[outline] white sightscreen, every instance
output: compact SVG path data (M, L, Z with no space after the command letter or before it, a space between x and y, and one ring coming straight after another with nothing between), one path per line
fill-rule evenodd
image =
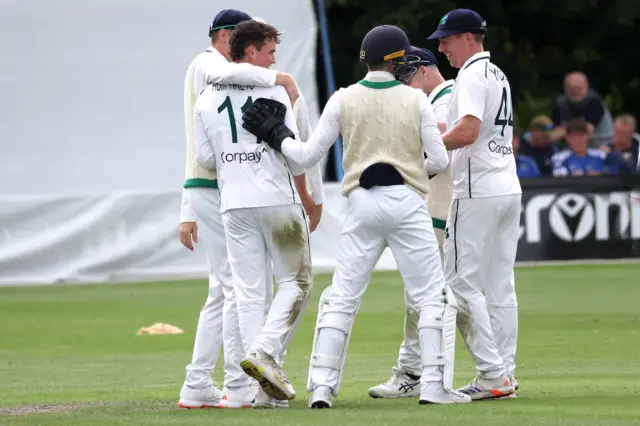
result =
M208 28L218 10L233 7L262 18L285 32L278 48L276 69L293 73L307 101L314 126L318 119L318 110L315 77L316 23L311 0L145 0L1 0L0 13L0 284L118 281L183 276L204 276L207 267L201 246L193 254L182 247L178 239L180 199L185 163L185 142L183 116L183 87L185 70L194 56L208 47ZM324 238L316 231L312 240Z

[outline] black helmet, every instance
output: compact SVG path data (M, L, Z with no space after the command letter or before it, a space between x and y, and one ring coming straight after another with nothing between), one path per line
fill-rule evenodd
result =
M368 64L373 64L404 57L406 53L411 47L408 37L404 31L397 26L389 25L382 25L374 28L367 33L362 42L360 54L360 60Z

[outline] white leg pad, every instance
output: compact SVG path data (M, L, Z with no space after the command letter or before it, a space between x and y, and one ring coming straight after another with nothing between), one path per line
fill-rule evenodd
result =
M450 289L445 285L445 306L442 316L433 318L421 316L418 323L418 329L425 328L432 328L441 330L440 354L431 355L423 355L422 360L423 366L442 366L443 370L443 385L446 390L453 390L453 385L455 362L456 316L457 318L457 302Z
M350 317L345 318L344 314L331 315L333 313L324 313L324 308L326 305L326 299L330 293L332 286L328 286L322 293L319 301L318 312L312 349L312 353L310 359L310 366L307 387L308 392L313 392L315 386L312 381L313 368L316 367L326 368L338 371L338 383L332 390L332 394L335 398L339 391L342 379L342 373L346 360L347 349L349 344L351 331L357 311L359 307L359 302L355 313ZM321 329L330 328L339 330L345 334L345 341L340 357L321 355L316 354L318 337Z

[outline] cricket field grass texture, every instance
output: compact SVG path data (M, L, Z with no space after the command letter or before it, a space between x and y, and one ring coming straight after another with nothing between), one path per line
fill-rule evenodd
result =
M317 275L311 301L285 361L285 370L299 395L289 409L275 410L183 410L176 405L191 352L199 310L207 294L206 281L165 282L109 285L77 285L0 288L0 425L201 425L414 425L640 425L640 265L630 265L585 265L516 268L520 315L520 327L517 377L521 387L516 400L489 401L455 406L420 406L417 399L375 400L366 395L368 388L388 378L396 360L402 336L404 309L402 282L397 272L376 272L362 302L353 330L341 392L330 410L308 410L306 380L319 294L330 283L331 275ZM474 376L474 366L458 334L455 385L462 386ZM186 331L180 335L135 336L138 329L157 322L171 323ZM221 384L221 359L213 377Z

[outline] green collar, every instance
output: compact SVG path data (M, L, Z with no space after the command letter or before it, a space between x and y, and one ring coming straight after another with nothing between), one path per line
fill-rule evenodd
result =
M357 83L369 88L374 89L384 89L402 85L401 81L395 80L377 82L366 80L362 80Z
M452 92L452 89L453 83L442 88L435 96L431 102L432 104L436 102L437 100L443 96Z

